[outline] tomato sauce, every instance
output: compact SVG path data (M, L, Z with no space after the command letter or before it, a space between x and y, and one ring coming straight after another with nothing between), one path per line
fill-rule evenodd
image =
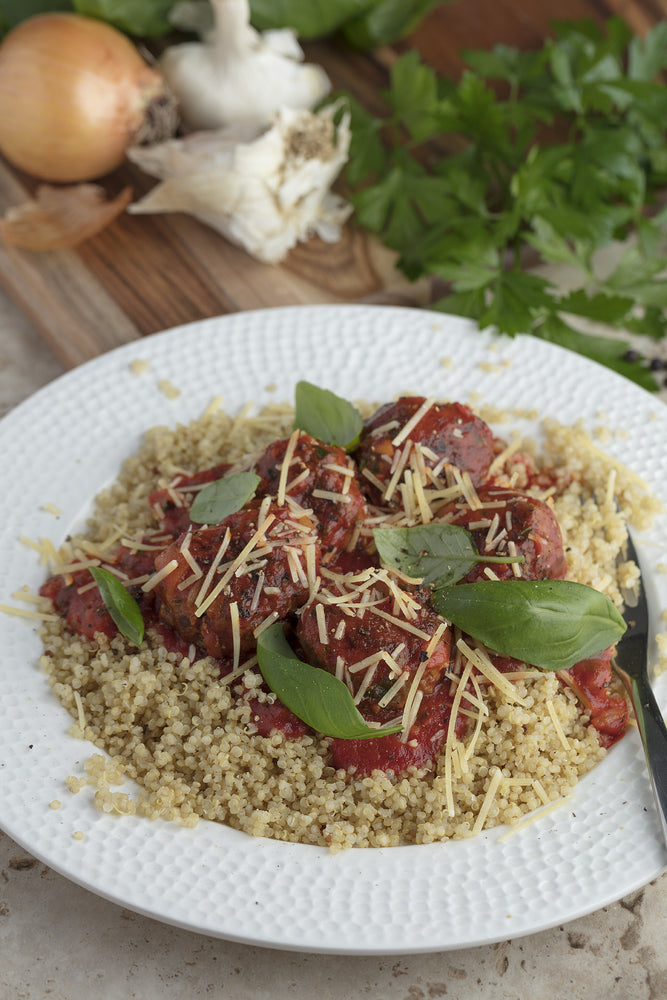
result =
M395 723L412 704L419 706L409 720L409 733L365 739L331 739L331 765L365 776L375 770L399 772L427 765L440 754L451 726L461 739L468 723L462 712L453 720L449 672L454 654L452 632L430 606L430 591L414 582L401 582L402 594L412 609L409 615L387 582L376 584L368 613L356 615L353 601L363 601L363 586L347 606L345 588L337 577L363 581L364 572L381 566L367 524L369 515L395 514L398 494L387 501L384 492L409 446L419 447L419 462L431 471L453 466L474 484L483 509L473 508L462 498L436 510L436 519L466 527L481 554L490 530L499 530L523 558L521 574L526 579L563 579L567 569L559 527L549 505L525 492L531 485L556 486L558 477L539 472L527 458L521 490L507 490L489 475L493 458L503 447L483 420L461 403L434 404L425 409L424 397L404 397L381 408L366 422L358 449L350 458L341 447L324 444L304 433L271 443L252 466L261 479L254 499L215 526L193 525L189 510L199 488L230 473L226 462L194 475L177 475L169 486L151 491L148 501L156 520L156 531L146 536L147 549L119 548L108 563L130 580L141 580L165 570L146 594L138 584L129 586L147 625L156 629L165 648L184 657L214 656L223 676L256 649L258 631L272 620L286 623L301 655L312 666L344 677L363 719L377 724ZM621 738L628 722L627 701L611 690L611 649L562 672L559 678L576 692L606 748ZM86 568L49 579L40 590L72 629L88 639L114 637L119 632ZM274 696L261 700L247 688L239 695L249 703L257 732L264 737L276 730L293 739L311 730ZM480 562L465 577L466 582L484 578L489 566L500 580L513 576L512 564ZM227 566L223 591L202 608L206 587L211 592ZM493 662L503 673L522 667L515 660L493 655ZM315 605L312 574L320 585L330 587L329 598ZM248 547L257 549L252 565L234 563ZM275 492L288 481L289 502L278 506ZM259 518L269 515L272 527L257 541ZM490 528L494 505L502 507L502 522ZM289 469L286 479L282 469L289 453ZM399 433L410 422L409 433Z
M446 740L451 715L452 701L448 684L440 685L430 694L423 698L418 715L410 730L409 739L404 742L399 734L369 739L333 739L332 744L332 763L336 768L349 769L354 768L356 774L367 775L374 770L391 770L398 774L412 767L422 767L437 757ZM465 717L458 713L455 724L455 731L458 738L463 737L466 727Z
M50 598L56 611L64 617L70 629L92 641L97 633L109 639L115 637L119 631L104 603L99 590L87 567L74 572L49 578L40 588L39 595ZM128 580L150 575L154 570L154 551L134 550L121 546L107 565L117 567ZM134 586L129 589L139 606L146 625L155 620L155 606L153 596L142 592L140 587ZM151 536L147 536L146 543L151 544Z
M573 688L582 703L590 714L591 725L598 731L600 744L607 749L622 738L627 727L629 715L628 704L624 696L611 690L612 676L611 660L614 652L614 647L610 647L598 656L581 661L573 666L562 678L563 682Z
M285 737L293 739L301 737L311 732L309 727L283 704L277 700L273 702L267 701L261 701L256 697L246 697L251 709L251 718L260 736L269 736L273 730L279 730Z
M65 619L70 629L87 639L93 640L97 633L111 639L118 633L118 629L105 606L97 586L89 587L93 579L87 569L69 575L52 577L40 588L39 595L50 598L55 610Z

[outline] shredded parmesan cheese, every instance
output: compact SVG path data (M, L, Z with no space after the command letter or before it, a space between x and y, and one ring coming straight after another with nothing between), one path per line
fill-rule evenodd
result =
M512 702L525 706L525 699L518 696L515 688L493 664L488 656L483 650L471 648L463 639L459 639L456 646L472 664Z
M571 794L559 798L554 801L530 814L527 818L511 827L508 831L504 833L498 838L498 842L503 842L517 833L523 830L544 817L552 813L563 806L572 802L575 795Z
M283 460L281 464L279 482L276 501L279 506L284 506L287 489L287 485L289 470L300 434L300 429L295 429L289 439Z
M0 611L8 615L21 618L55 622L59 621L59 616L56 614L40 611L0 604Z
M502 772L499 768L495 767L490 769L492 776L483 802L473 827L472 834L474 836L480 833L483 827L503 778Z
M422 700L423 694L418 688L427 667L427 660L421 662L413 678L407 695L402 717L403 731L401 735L402 742L407 742L410 730L415 720L419 706Z
M324 606L319 601L315 606L316 618L318 629L318 634L319 640L322 645L328 645L328 638L326 625L325 612Z
M263 536L265 532L275 519L275 515L271 514L264 521L256 530L249 541L241 552L232 562L221 579L209 594L199 605L195 613L196 617L201 617L207 610L227 585L229 581L239 567L243 564L247 557Z
M230 621L231 619L233 642L233 670L238 668L240 656L240 634L239 617L238 602L234 601L229 604Z
M257 656L255 654L237 667L237 668L219 679L218 683L224 686L229 685L257 664L258 660Z
M42 510L55 516L58 517L62 515L62 510L58 506L54 504L49 502L45 502L42 506Z
M426 650L427 657L430 658L435 650L442 636L448 627L447 623L444 621L439 624L430 640Z
M435 397L431 396L425 400L422 404L394 438L392 441L392 446L397 447L408 437L411 432L419 423L435 402Z
M145 592L149 592L164 579L178 568L178 560L172 559L166 564L143 584L142 589Z
M392 623L402 629L423 639L428 642L432 639L431 634L413 625L409 622L403 620L376 607L369 606L369 611L374 614Z
M77 711L78 723L82 735L85 732L86 724L85 716L82 699L78 690L74 690L73 693L75 703Z
M571 748L560 722L556 714L555 708L552 700L550 698L546 704L549 715L553 723L557 736L563 747L568 752Z
M378 703L381 708L387 707L397 694L405 685L409 679L410 675L408 671L404 671L393 684L385 693L381 698Z

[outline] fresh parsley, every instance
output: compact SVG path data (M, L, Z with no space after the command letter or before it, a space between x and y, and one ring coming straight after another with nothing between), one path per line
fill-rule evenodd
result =
M667 23L661 23L640 40L620 18L611 18L603 29L588 21L558 23L540 50L523 52L509 45L464 53L468 67L457 83L423 64L415 50L409 50L393 65L384 116L376 117L350 97L353 136L347 174L358 222L398 253L398 265L411 280L429 275L443 291L434 308L471 318L508 336L524 332L584 354L654 391L658 387L651 373L620 335L595 336L580 329L582 318L659 339L667 332L667 209L660 208L660 194L667 186L667 144L663 125L667 117L667 87L656 78L667 66ZM530 270L539 263L566 263L579 275L574 291L564 292ZM598 252L616 242L624 246L609 274Z

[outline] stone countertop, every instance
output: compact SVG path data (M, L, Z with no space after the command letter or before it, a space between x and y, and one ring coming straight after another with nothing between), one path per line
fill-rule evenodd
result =
M195 1000L220 997L226 1000L360 1000L434 1000L445 997L461 1000L546 1000L559 995L574 1000L659 1000L667 995L667 900L665 876L612 906L558 928L499 944L433 954L351 958L272 951L218 940L162 924L110 903L75 885L29 855L22 847L0 832L0 996L5 1000L118 1000ZM64 371L21 313L0 292L0 415Z

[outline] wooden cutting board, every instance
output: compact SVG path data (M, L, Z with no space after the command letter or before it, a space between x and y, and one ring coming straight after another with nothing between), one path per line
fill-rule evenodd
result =
M123 343L178 324L235 311L282 305L342 302L388 302L424 306L430 303L433 293L427 281L411 286L395 267L393 255L349 222L339 243L330 245L314 239L294 249L281 266L262 265L193 219L183 215L133 216L125 214L100 234L73 250L33 253L0 244L0 285L25 313L58 359L69 368ZM307 58L324 65L336 89L350 90L371 110L376 109L392 61L408 46L416 46L428 62L439 70L457 76L462 67L461 50L503 43L527 47L540 45L554 18L590 17L599 21L618 13L640 34L667 14L666 0L459 0L435 10L412 38L394 47L370 54L354 52L338 41L320 42L307 46ZM27 199L35 184L0 159L0 212ZM155 182L128 164L104 180L113 193L129 182L137 198Z

